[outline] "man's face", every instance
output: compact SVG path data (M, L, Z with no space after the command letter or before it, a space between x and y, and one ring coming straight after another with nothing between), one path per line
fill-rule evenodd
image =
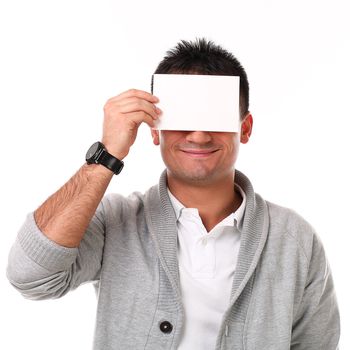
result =
M252 127L252 118L249 113L241 124L241 133L225 132L191 131L172 131L166 130L158 131L152 130L154 144L160 145L162 158L168 170L168 175L178 180L199 185L200 184L209 184L222 179L228 176L232 176L233 169L238 156L240 142L244 143L248 142Z

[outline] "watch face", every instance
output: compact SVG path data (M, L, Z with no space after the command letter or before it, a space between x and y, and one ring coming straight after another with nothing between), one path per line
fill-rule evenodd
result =
M93 161L94 156L99 149L100 147L100 142L95 142L89 149L87 152L86 156L86 160L89 161Z

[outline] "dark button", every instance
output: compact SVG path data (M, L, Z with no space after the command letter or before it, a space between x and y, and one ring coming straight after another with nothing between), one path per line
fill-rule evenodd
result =
M167 321L164 321L160 323L160 330L164 333L171 333L173 328L172 324L171 323Z

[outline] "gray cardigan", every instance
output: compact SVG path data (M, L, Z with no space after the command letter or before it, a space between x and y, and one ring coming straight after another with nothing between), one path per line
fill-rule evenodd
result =
M51 241L37 228L33 214L29 214L10 252L7 274L10 283L28 299L58 298L85 282L93 281L98 293L98 306L94 344L94 350L130 349L165 350L177 350L183 324L183 307L181 299L177 253L177 234L175 214L167 193L166 176L164 171L157 186L150 188L145 194L135 193L126 198L117 194L111 194L104 197L93 218L79 248L65 248ZM247 197L238 261L231 292L230 305L223 316L215 349L258 350L334 350L338 347L340 324L337 303L331 273L322 244L311 226L294 212L263 200L254 190L248 178L237 170L235 180L245 192Z

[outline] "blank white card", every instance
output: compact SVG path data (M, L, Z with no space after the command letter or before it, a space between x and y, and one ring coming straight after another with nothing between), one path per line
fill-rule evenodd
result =
M233 132L238 132L240 128L239 97L239 76L200 75L178 74L153 74L153 94L158 97L160 101L157 105L162 111L160 119L156 124L156 129L165 130L204 131Z

